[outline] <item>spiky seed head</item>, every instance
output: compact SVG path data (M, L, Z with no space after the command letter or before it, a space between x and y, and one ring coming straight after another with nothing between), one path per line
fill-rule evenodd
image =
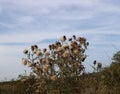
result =
M70 52L68 50L63 53L63 57L65 58L69 56L70 56Z
M25 65L27 64L27 59L23 58L22 60L22 64Z
M49 78L52 78L50 79L54 81L58 78L56 77L58 76L54 75Z
M50 58L48 57L46 57L45 60L47 64L50 63Z
M29 53L28 52L28 50L26 49L22 52L25 54Z
M86 55L82 55L84 56L81 56L81 60L83 63L86 58Z
M94 59L93 64L96 65L97 61L95 60Z
M69 45L68 44L64 44L62 47L66 49L67 48L69 48Z
M33 46L35 47L33 48L38 49L38 46L36 45Z
M47 50L45 47L43 50L44 54Z
M62 36L60 40L63 42L65 42L66 38L66 36L63 36L63 38Z
M28 62L28 67L32 67L34 65L30 62Z
M44 65L43 68L43 72L47 72L50 66L51 65L46 64L48 65Z
M52 45L49 45L49 49L51 50L52 49Z
M49 56L50 54L47 50L45 53L45 56Z
M98 63L97 67L100 68L102 67L102 63Z
M64 48L62 47L58 47L57 52L60 52L64 50Z
M73 52L76 56L77 55L79 54L79 50L78 49L74 49Z
M33 52L34 50L34 46L32 44L31 49Z
M70 41L72 41L72 38L67 39Z
M42 55L42 53L39 49L37 52L36 50L36 55L38 56Z
M76 41L76 36L74 35L73 36L73 37Z

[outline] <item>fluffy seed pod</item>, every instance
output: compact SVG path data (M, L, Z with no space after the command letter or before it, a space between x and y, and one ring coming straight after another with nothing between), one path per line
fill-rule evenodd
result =
M32 67L34 65L30 62L28 62L28 67Z
M22 60L22 64L25 65L27 64L27 59L23 58Z
M39 68L37 67L36 67L33 69L37 72L39 72Z
M62 47L66 49L67 48L69 48L69 45L68 44L64 44Z
M57 46L61 46L61 44L58 40L55 44Z
M38 56L42 55L42 52L38 50L37 52L36 50L36 55Z
M76 39L76 36L74 35L73 34L73 39L77 40Z
M49 56L50 54L50 53L46 51L45 54L45 56Z
M64 58L70 56L70 52L69 51L65 51L63 54L63 56Z
M102 67L102 64L100 63L98 63L97 67L100 68Z
M52 78L50 79L54 81L58 78L56 77L58 76L54 75L49 78Z
M31 49L33 52L34 50L34 46L32 44Z
M43 72L47 72L50 66L51 65L44 65L43 68Z
M38 49L38 46L36 45L33 46L35 47L33 48Z
M72 41L72 38L67 39L70 41Z
M64 48L62 47L58 47L57 52L60 52L64 50Z
M47 50L45 47L43 50L44 54Z
M42 63L45 63L46 61L45 57L44 59L43 57L41 60Z
M28 52L28 50L26 49L22 52L25 54L29 53Z
M81 37L79 37L78 40L81 44L85 44L86 40L85 38Z
M81 58L81 60L83 63L86 58L86 56L84 54Z
M88 47L89 43L89 42L87 42L86 44Z
M65 42L66 38L66 36L63 36L63 38L62 36L60 40L63 42Z
M95 60L94 59L93 64L96 65L97 61Z
M49 45L49 49L51 50L52 49L52 45Z
M78 49L74 49L73 52L76 56L77 55L79 54L79 50Z
M47 64L50 63L50 58L48 57L46 57L45 60Z

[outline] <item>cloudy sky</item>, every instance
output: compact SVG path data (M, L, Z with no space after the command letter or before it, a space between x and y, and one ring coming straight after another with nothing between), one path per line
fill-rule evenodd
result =
M25 48L29 48L32 44L37 44L41 48L47 47L49 43L53 43L58 40L63 35L70 36L75 35L79 36L86 37L90 44L87 51L88 57L85 62L86 67L88 67L88 71L92 70L91 69L89 65L91 64L92 66L92 61L96 59L99 62L103 62L103 65L106 66L110 64L112 55L118 50L119 50L120 44L120 1L118 0L0 0L0 80L10 79L16 77L20 74L24 72L24 70L28 70L29 69L21 64L21 60L24 56L24 54L22 53Z

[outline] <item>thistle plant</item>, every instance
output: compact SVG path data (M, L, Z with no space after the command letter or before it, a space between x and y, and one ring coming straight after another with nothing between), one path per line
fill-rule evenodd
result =
M78 37L77 39L75 35L71 36L73 37L67 39L67 37L65 36L61 37L60 41L58 41L53 44L49 45L48 49L41 49L36 45L32 45L31 47L31 51L30 51L26 49L23 51L24 53L27 57L22 59L22 63L25 65L26 65L31 68L36 75L41 78L45 78L53 80L56 80L58 78L63 78L68 77L79 76L83 73L85 68L84 67L82 63L83 63L86 58L85 49L86 51L87 47L89 44L84 37Z

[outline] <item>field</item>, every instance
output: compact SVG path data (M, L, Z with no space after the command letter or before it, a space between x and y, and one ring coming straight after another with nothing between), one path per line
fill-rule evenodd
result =
M46 89L44 87L40 87L41 91L41 92L35 94L120 94L120 64L118 63L119 64L114 64L112 65L108 68L104 68L104 70L100 72L88 74L85 74L79 77L69 78L67 78L62 81L58 79L59 80L53 81L47 81L47 85ZM32 86L35 82L35 79L30 79L25 82L24 83L19 80L19 81L1 82L0 85L0 94L34 94L33 91L34 91L34 87L32 87ZM46 90L48 91L46 93L45 89ZM28 88L29 86L29 90ZM31 85L31 88L30 86Z

